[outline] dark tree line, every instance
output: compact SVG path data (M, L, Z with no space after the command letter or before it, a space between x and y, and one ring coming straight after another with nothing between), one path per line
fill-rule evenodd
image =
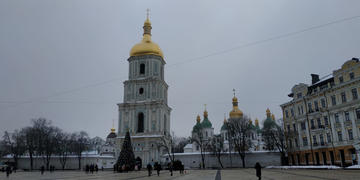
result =
M30 170L34 170L33 169L34 156L39 157L43 160L44 165L46 169L49 169L50 164L50 160L56 155L61 164L63 169L65 169L67 159L69 155L77 155L79 162L79 169L81 169L82 152L89 150L90 146L90 139L87 133L83 131L80 132L68 133L57 127L52 125L50 121L44 118L40 118L38 119L33 119L31 122L31 126L25 127L19 130L15 130L14 132L10 133L6 131L5 132L2 139L0 149L0 155L11 154L14 160L16 166L17 166L19 157L25 155L29 156L30 162Z

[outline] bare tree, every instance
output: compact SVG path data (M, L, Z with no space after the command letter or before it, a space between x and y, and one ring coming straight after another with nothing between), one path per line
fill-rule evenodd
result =
M172 165L174 164L175 158L174 152L175 144L175 140L174 133L172 132L173 135L165 135L160 138L160 142L157 143L157 146L160 152L161 149L165 150L170 160Z
M211 138L211 143L209 145L209 149L211 150L212 154L216 156L219 164L220 164L221 168L224 168L222 163L221 160L221 156L223 151L224 145L223 140L221 136L222 135L214 135L212 139Z
M238 152L241 158L242 162L243 168L245 168L245 159L246 153L252 146L251 138L251 134L250 119L246 116L241 116L243 117L235 118L230 118L228 122L228 128L229 136L231 136L231 142L229 142L233 144L234 150Z
M68 156L71 152L71 148L73 144L75 141L76 140L71 138L73 137L69 134L67 133L61 133L61 137L60 135L57 142L56 154L59 156L59 160L63 170L65 169L66 164L68 157Z
M82 154L83 152L88 150L89 148L89 138L88 134L84 131L80 131L82 132L72 134L72 138L75 140L72 146L72 152L73 152L77 155L78 159L78 165L79 165L78 169L81 170L81 164Z
M28 152L30 161L30 170L33 170L33 158L36 148L36 141L35 143L36 137L36 133L33 127L26 127L21 129L22 132L25 136L25 141L26 151Z
M296 132L290 131L285 132L281 125L279 125L274 121L265 121L264 124L262 131L262 136L263 136L266 147L269 150L278 150L281 154L281 161L282 165L286 164L286 154L289 149L286 142L286 137L292 137L296 134L294 133Z
M202 163L201 166L204 170L205 168L205 153L208 149L208 144L209 146L210 140L207 138L205 138L203 133L202 129L195 129L195 132L194 130L191 138L191 142L195 142L196 145L200 147L199 148L201 156Z
M184 137L178 137L180 138L175 138L175 144L174 151L172 152L177 153L183 153L184 151L184 147L190 142L189 139L188 139Z
M16 130L10 135L6 130L3 137L4 148L9 152L12 154L15 164L16 168L18 164L18 158L25 153L25 140L24 135L17 130Z

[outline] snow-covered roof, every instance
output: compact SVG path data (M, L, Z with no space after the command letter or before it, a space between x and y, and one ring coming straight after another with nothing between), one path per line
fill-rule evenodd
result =
M132 138L146 138L159 137L163 137L163 135L142 135L140 136L129 136ZM120 137L116 137L121 139L124 138L125 138L125 136L118 136Z
M183 148L186 149L192 149L192 144L188 144Z

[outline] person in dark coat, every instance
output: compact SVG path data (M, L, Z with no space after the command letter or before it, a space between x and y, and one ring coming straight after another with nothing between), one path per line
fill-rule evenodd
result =
M43 175L45 170L45 167L43 166L41 166L41 175Z
M256 176L257 176L259 180L261 180L261 166L259 162L257 162L255 166L256 172Z
M147 168L148 172L148 176L151 176L152 172L152 167L150 163L148 163Z
M158 177L159 176L161 169L161 165L160 164L156 162L154 166L154 167L157 172Z
M8 178L11 172L11 168L12 167L8 166L6 168L6 175Z

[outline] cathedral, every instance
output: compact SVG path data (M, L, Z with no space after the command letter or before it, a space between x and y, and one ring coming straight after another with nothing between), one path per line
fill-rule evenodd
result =
M170 115L171 109L168 105L168 85L164 79L164 70L165 62L163 53L159 46L151 40L151 31L152 27L148 15L143 27L144 32L141 42L133 46L130 52L130 57L128 58L129 68L128 80L124 81L124 90L123 103L118 104L119 115L118 120L118 136L117 140L118 148L120 148L126 132L130 132L135 156L138 160L140 158L143 166L150 162L160 161L160 156L166 152L157 146L163 137L170 134ZM118 149L116 155L118 156L121 149Z

